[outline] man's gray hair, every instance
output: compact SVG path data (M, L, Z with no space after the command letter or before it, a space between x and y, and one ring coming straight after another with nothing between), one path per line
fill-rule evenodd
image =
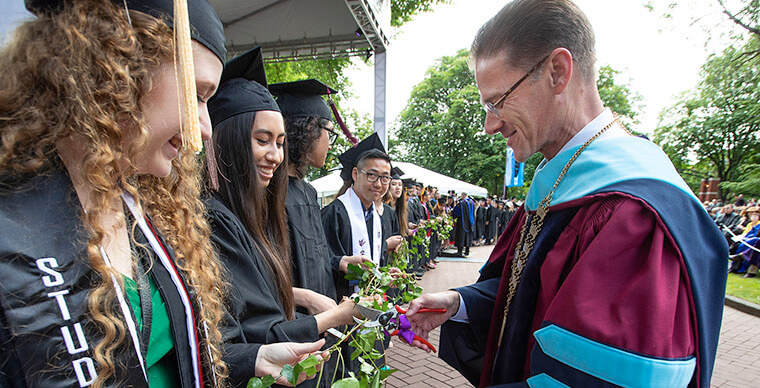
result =
M590 24L583 12L570 0L515 0L505 6L491 19L480 28L471 46L471 56L473 60L492 57L496 55L506 55L509 65L518 68L529 69L554 49L560 47L568 49L571 53L576 67L584 80L595 81L595 37Z

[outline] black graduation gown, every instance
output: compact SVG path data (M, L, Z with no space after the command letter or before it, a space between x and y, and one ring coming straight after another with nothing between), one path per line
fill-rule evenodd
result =
M333 255L327 246L316 191L310 184L301 179L290 177L286 202L291 248L291 257L293 264L293 286L308 289L327 296L336 300L336 292L332 272L332 263Z
M488 206L486 210L486 221L488 221L488 225L486 225L486 240L490 241L497 237L496 232L497 234L497 215L498 209L493 206Z
M407 204L407 217L408 221L414 224L418 223L420 219L420 214L417 208L417 204L414 197L413 198L409 198Z
M392 236L400 235L400 228L397 215L394 209L387 204L383 204L383 213L381 216L382 233L383 243L383 253L381 263L383 265L388 265L387 239Z
M511 216L508 209L504 208L506 209L501 209L498 216L499 222L499 226L497 234L497 239L502 235L505 228Z
M464 247L470 247L472 243L473 227L470 217L470 211L472 204L465 201L459 201L452 211L452 214L455 219L454 236L455 244L459 250Z
M315 318L299 314L295 320L287 320L285 312L280 303L275 284L262 259L254 247L252 239L239 219L215 197L205 199L212 231L212 240L218 250L220 259L224 265L231 284L228 300L230 311L235 322L230 326L224 328L225 334L234 332L238 323L247 342L266 344L278 342L309 342L319 340L319 335Z
M341 256L353 256L352 235L350 221L345 207L341 201L336 199L321 210L321 215L326 241L333 255L332 264L333 278L338 299L350 295L354 292L339 267ZM370 250L374 247L373 236L373 225L371 217L367 224Z
M91 268L87 256L88 235L82 223L80 205L68 175L64 171L58 170L34 178L21 189L0 193L0 338L0 387L77 387L81 385L75 369L84 373L80 376L85 383L92 378L87 364L95 366L92 349L100 340L101 335L91 319L87 305L87 297L98 277ZM194 382L190 344L188 340L184 306L167 270L160 263L151 267L150 273L159 289L167 309L172 330L177 371L182 387L192 387ZM126 335L121 350L112 355L117 366L115 376L104 383L106 387L147 387L130 336ZM158 233L158 240L164 247L170 260L175 261L172 249ZM71 336L73 353L69 351L63 333L65 329ZM211 369L203 367L204 377L208 385L212 378ZM147 244L138 228L135 236L139 244ZM196 322L200 322L197 316L198 305L192 301ZM191 290L180 271L180 280L186 289ZM256 350L252 348L248 356L255 360ZM128 303L130 314L135 322L135 315ZM119 309L118 318L123 318Z
M476 209L475 220L475 239L479 239L485 237L486 233L486 227L485 223L486 219L486 207L481 206Z

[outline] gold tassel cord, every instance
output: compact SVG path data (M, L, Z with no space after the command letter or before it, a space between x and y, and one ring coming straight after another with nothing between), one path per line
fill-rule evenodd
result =
M197 96L190 29L187 0L174 0L174 31L176 46L176 53L179 65L177 74L181 101L182 123L183 147L193 152L201 152L203 145L198 114Z

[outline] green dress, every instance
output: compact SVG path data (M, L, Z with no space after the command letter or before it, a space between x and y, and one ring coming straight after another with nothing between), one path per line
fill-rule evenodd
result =
M169 316L163 299L152 277L149 275L149 281L152 304L152 315L149 344L145 361L149 383L152 388L171 387L180 387L176 359L173 355L174 351L174 345ZM124 282L128 300L136 317L139 328L142 332L142 313L138 288L136 282L130 278L124 276Z

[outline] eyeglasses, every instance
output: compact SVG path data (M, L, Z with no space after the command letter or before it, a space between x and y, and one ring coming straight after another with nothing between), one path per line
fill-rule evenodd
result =
M337 133L332 129L329 128L325 126L320 125L321 128L327 131L328 131L329 141L330 145L333 145L337 139L338 137L338 133Z
M526 79L536 70L549 58L550 54L542 59L521 78L514 84L496 101L492 103L487 101L484 105L486 112L491 114L496 117L500 117L497 108L507 97L510 94Z
M391 180L391 176L385 175L380 175L360 169L357 168L358 171L365 174L367 177L367 181L371 183L375 183L379 178L381 182L383 184L389 184L390 180Z

